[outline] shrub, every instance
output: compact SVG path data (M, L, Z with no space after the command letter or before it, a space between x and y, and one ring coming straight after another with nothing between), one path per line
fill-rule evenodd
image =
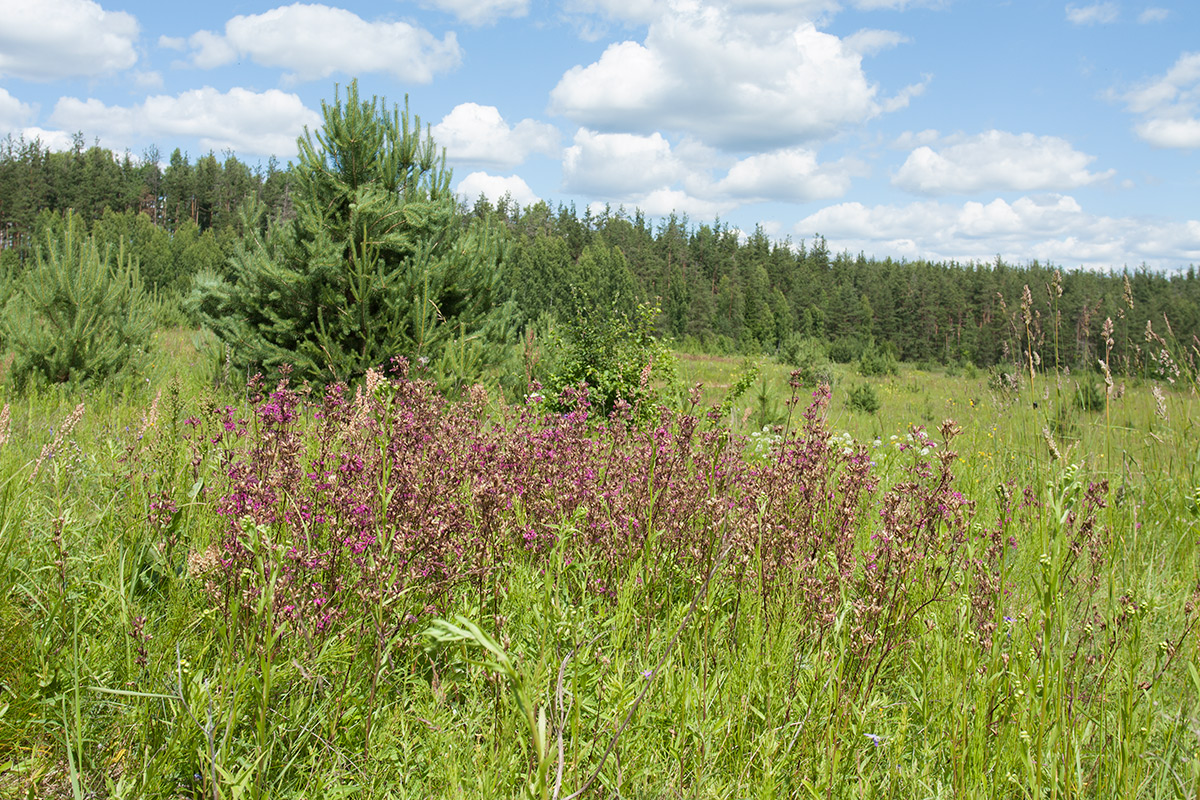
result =
M557 337L549 357L553 366L544 378L546 407L559 411L571 411L578 402L577 390L586 386L588 403L607 417L623 402L642 416L648 415L659 402L659 386L673 383L675 376L675 360L668 347L654 336L654 320L660 312L657 306L640 304L632 317L613 309L608 314L594 314L580 308Z
M881 406L878 396L874 388L869 384L860 384L852 387L848 392L847 403L852 410L873 414L877 412Z
M824 345L819 340L796 333L789 336L780 349L779 359L786 364L798 368L801 382L807 385L833 384L833 371Z
M154 324L153 312L142 286L137 265L123 248L101 252L94 238L85 235L84 223L73 213L67 214L60 233L47 232L45 246L37 250L34 266L14 281L3 315L2 326L5 343L13 353L10 377L18 392L38 383L65 383L78 384L106 380L128 369L148 347Z
M864 348L863 342L856 337L845 336L836 340L829 348L829 357L833 362L845 364L860 358Z
M873 342L864 348L859 358L858 370L861 376L870 377L889 375L896 375L898 371L898 362L894 354L889 349L877 347Z

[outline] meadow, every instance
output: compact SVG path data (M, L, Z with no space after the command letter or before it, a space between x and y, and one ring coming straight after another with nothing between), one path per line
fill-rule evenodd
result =
M752 797L1181 798L1200 795L1200 549L1200 414L1193 375L1170 381L1039 372L1013 383L983 371L901 368L897 374L866 378L834 365L832 388L805 383L768 358L750 379L741 359L678 354L678 396L641 426L633 408L599 420L584 392L565 415L474 388L453 402L438 395L416 366L400 361L354 386L322 391L283 381L225 382L188 331L159 331L157 357L120 386L73 395L56 389L5 398L0 436L0 796L34 798ZM851 390L869 384L880 403L874 414L849 407Z

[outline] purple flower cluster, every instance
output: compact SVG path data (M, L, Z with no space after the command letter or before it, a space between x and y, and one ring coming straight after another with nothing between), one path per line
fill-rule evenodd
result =
M270 390L259 390L243 420L235 409L214 409L226 445L234 444L218 490L218 510L228 518L217 592L257 597L268 579L275 580L279 618L312 636L338 630L356 606L384 607L397 625L445 607L456 593L481 586L512 563L542 567L556 550L566 562L589 564L591 591L614 596L630 577L630 564L641 563L647 580L695 580L728 549L723 577L760 594L765 611L799 605L815 625L830 625L845 597L853 598L865 639L868 627L899 624L876 606L908 598L926 598L945 585L940 566L964 535L973 507L951 484L953 425L942 426L943 440L914 450L905 481L881 494L866 447L835 445L824 421L830 389L821 386L766 459L743 458L744 442L701 413L661 410L651 424L634 426L627 411L596 419L585 388L574 393L568 413L544 414L536 403L495 413L481 388L455 404L438 395L431 383L410 378L402 360L389 379L373 373L357 391L334 385L317 398L283 380ZM244 533L248 525L265 531L283 574L259 575ZM928 557L938 547L943 559Z

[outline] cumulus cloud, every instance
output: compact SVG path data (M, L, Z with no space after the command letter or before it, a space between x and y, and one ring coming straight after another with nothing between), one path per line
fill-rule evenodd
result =
M1142 11L1138 17L1139 24L1147 24L1165 21L1169 16L1169 10L1157 7L1149 7Z
M129 68L138 60L134 45L139 33L139 25L134 16L124 12L106 10L91 0L16 0L4 3L3 22L0 26L0 74L39 81L81 76L103 75Z
M559 152L559 131L554 126L526 118L510 128L496 107L464 102L457 106L432 128L432 135L438 145L445 147L448 159L453 162L463 162L505 168L511 168L523 163L532 152L555 157Z
M354 75L372 72L386 72L405 82L429 83L436 73L447 71L459 65L462 55L454 32L449 32L440 40L427 31L404 22L367 21L350 11L319 4L295 4L275 8L261 14L235 16L226 23L224 34L201 30L189 38L193 65L202 68L220 67L243 55L264 66L290 69L290 79L309 80L325 78L335 73Z
M1119 10L1117 4L1113 2L1102 2L1084 6L1070 4L1066 6L1066 16L1069 22L1076 25L1108 24L1116 21L1119 15Z
M825 235L832 248L917 259L990 261L997 254L1014 263L1033 258L1070 267L1105 269L1144 262L1156 267L1175 268L1200 259L1200 221L1189 220L1178 222L1111 217L1087 213L1070 195L1024 196L1010 203L1000 198L985 204L973 201L957 205L927 200L904 205L867 206L853 201L827 207L797 222L793 232L800 236Z
M1120 96L1129 111L1142 117L1134 128L1138 136L1156 147L1169 148L1200 148L1200 53L1184 53L1164 75L1137 86Z
M758 22L781 21L791 24L801 20L821 20L840 9L838 0L725 0L708 4L722 7L727 13L745 18L755 18ZM617 22L629 24L646 24L676 12L689 5L686 0L644 0L640 2L629 2L625 0L568 0L563 7L570 14L598 15L603 18Z
M467 24L478 26L494 23L503 17L522 17L527 15L529 8L529 0L427 0L421 4L426 7L436 8L451 14Z
M1092 172L1087 169L1095 157L1075 150L1066 140L1051 136L1036 136L1031 133L1013 134L995 129L974 136L952 137L938 150L926 145L914 149L893 177L892 184L909 191L926 194L970 193L985 190L1014 190L1018 191L1061 190L1079 187L1112 177L1114 171Z
M849 190L854 165L845 163L826 165L819 164L815 152L804 148L790 148L751 156L736 162L715 188L720 192L733 197L751 200L777 200L803 202L840 197Z
M203 148L219 151L229 149L245 154L272 155L288 158L296 154L296 140L306 125L312 128L319 126L321 117L305 106L297 95L272 89L259 93L237 87L223 93L208 86L173 96L155 94L136 106L110 106L96 99L60 98L50 118L54 124L69 130L85 130L100 137L107 146L118 149L149 141L196 137Z
M520 176L497 176L480 171L471 173L456 186L456 194L467 202L474 202L481 194L494 203L507 196L522 206L528 206L537 203L540 199Z
M713 219L727 212L734 205L727 202L697 197L682 189L661 188L637 197L632 205L652 217L664 217L672 214L683 215L696 219Z
M757 26L746 14L732 14L726 8L679 2L667 13L651 22L644 42L627 41L611 44L596 62L567 70L551 93L551 111L600 132L623 131L646 134L658 130L688 130L704 142L737 151L793 145L801 141L823 139L909 101L912 91L881 101L878 88L867 80L861 65L862 55L831 34L824 33L806 21L782 27Z
M74 135L61 130L48 130L35 126L30 126L15 132L27 142L38 141L43 148L58 152L70 151L74 149Z
M598 202L618 203L656 215L675 211L704 217L727 212L746 204L771 201L806 202L836 198L846 194L854 176L865 174L865 165L852 159L821 164L815 151L802 147L784 148L735 159L697 141L686 139L674 145L662 134L601 133L581 128L563 154L564 190L596 198Z
M574 143L563 152L563 172L565 188L569 191L609 199L620 199L674 184L686 175L686 167L673 152L667 139L657 132L646 136L624 133L608 134L579 129L574 138Z
M4 88L0 86L0 135L12 131L33 118L35 111L31 105L23 103L13 96Z
M650 216L662 216L672 213L685 214L699 218L709 218L729 211L755 198L737 197L719 187L711 175L728 165L729 159L695 140L684 140L674 145L660 133L645 135L622 133L610 134L581 129L576 134L572 144L563 151L564 190L596 199L593 205L600 208L607 203L640 209Z

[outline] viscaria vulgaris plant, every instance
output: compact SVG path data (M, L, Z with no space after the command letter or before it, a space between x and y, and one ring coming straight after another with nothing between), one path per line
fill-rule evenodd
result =
M902 482L882 488L867 448L835 439L824 420L831 390L820 385L803 408L796 380L788 425L766 456L742 457L746 443L692 405L682 411L661 410L640 426L620 407L609 418L597 417L584 388L574 393L566 413L547 413L536 404L496 411L478 386L461 402L449 402L398 359L388 376L374 371L357 390L334 384L318 397L283 380L273 386L251 385L251 410L212 409L232 454L218 487L220 511L228 520L212 585L229 608L247 608L273 580L277 622L315 639L351 630L356 608L381 609L380 630L389 635L443 610L463 593L478 593L481 608L497 575L514 563L543 568L557 549L568 560L590 565L589 591L615 598L625 585L693 585L723 557L721 576L754 596L768 616L798 607L816 631L827 629L847 602L852 606L855 644L864 658L902 643L918 609L949 590L974 508L955 488L950 445L958 427L947 422L935 440L916 430ZM281 575L258 574L253 565L278 564ZM254 547L271 547L279 558L255 558Z

